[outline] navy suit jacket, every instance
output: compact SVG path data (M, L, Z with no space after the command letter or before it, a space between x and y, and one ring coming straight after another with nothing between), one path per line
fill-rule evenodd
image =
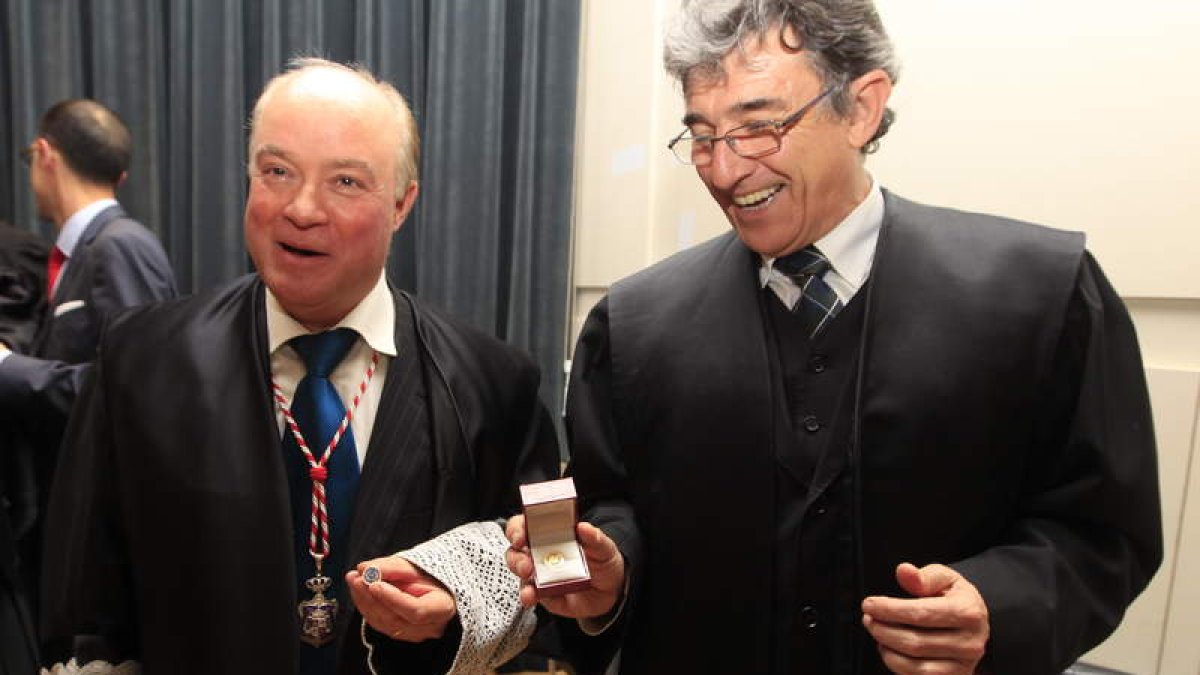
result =
M174 296L177 290L166 254L153 234L126 214L120 206L113 206L98 213L83 232L61 276L53 298L47 300L28 354L11 353L0 365L0 428L5 428L11 453L3 482L14 537L26 540L27 577L33 583L37 565L38 536L30 536L44 506L61 436L84 375L96 353L102 323L121 310Z
M120 206L113 206L97 214L82 234L59 280L53 297L49 299L28 355L14 354L0 364L0 407L23 417L56 422L59 432L81 383L85 364L94 358L102 324L120 310L176 296L175 280L167 257L160 243L150 231L127 215Z

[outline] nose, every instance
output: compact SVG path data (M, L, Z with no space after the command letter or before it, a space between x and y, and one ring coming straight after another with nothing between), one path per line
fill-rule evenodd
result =
M323 223L328 219L322 197L322 192L315 181L304 181L293 193L284 208L283 214L299 228L304 229Z
M743 179L753 172L756 160L749 159L741 156L734 152L725 141L715 143L713 147L713 154L710 164L700 169L702 178L712 188L725 191L731 190Z

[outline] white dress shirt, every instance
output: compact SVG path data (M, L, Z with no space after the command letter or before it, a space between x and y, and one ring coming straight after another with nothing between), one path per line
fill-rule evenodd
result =
M849 302L866 281L870 271L884 214L884 203L881 188L872 177L872 184L867 196L846 218L824 237L813 243L829 260L832 268L821 278L836 292L844 307ZM763 263L759 270L761 286L770 287L787 308L792 308L800 298L802 291L793 279L773 268L775 258L763 256Z
M375 351L380 353L380 358L376 371L354 414L351 424L360 466L364 465L365 457L391 359L398 355L394 337L395 323L395 309L392 295L382 271L378 282L363 300L335 326L328 328L350 328L359 335L346 356L329 377L348 411L359 389ZM267 328L272 377L290 403L306 369L301 357L286 341L311 332L285 312L269 287L266 291ZM281 435L284 430L284 418L276 405L276 419ZM309 447L318 459L325 446L323 441L320 447Z

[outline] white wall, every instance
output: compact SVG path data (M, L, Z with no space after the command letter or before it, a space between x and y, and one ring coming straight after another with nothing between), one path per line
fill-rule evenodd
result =
M910 199L1021 218L1088 233L1089 246L1133 312L1147 365L1159 445L1167 562L1115 636L1088 657L1094 662L1135 673L1200 674L1200 472L1200 440L1197 436L1200 384L1200 235L1195 231L1200 207L1200 91L1192 80L1200 59L1200 3L1195 0L1052 0L877 0L878 8L896 44L903 69L892 102L899 119L868 167L883 184ZM679 129L682 105L678 91L661 70L661 34L678 0L586 0L578 136L573 315L575 329L611 282L685 247L724 231L728 226L690 168L675 163L664 145Z

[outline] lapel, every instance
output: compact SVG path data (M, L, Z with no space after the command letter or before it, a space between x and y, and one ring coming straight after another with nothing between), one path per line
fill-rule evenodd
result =
M50 357L60 361L64 355L56 353L63 350L62 340L66 339L70 344L84 338L70 335L65 338L54 337L55 346L50 346L51 330L56 321L55 311L57 307L65 302L87 299L92 283L89 263L90 246L102 230L111 222L126 215L120 205L114 205L102 211L93 218L81 235L58 281L54 296L47 297L32 345L31 353L39 356Z
M80 289L86 290L92 283L85 275L85 271L89 268L86 264L90 254L90 246L107 225L116 219L128 217L120 205L113 205L97 214L83 231L61 276L51 307L65 300L76 299L84 294Z
M347 563L354 564L359 561L393 553L429 537L432 505L433 462L430 441L428 399L419 349L415 335L413 307L393 288L392 295L396 309L395 334L397 357L390 362L355 500L355 507L348 540Z
M256 402L258 413L247 413L245 423L248 431L249 447L270 447L275 467L268 487L264 486L264 503L270 501L281 519L283 530L290 531L292 520L289 488L283 462L282 437L278 430L275 405L271 391L271 369L265 303L265 287L260 277L256 275L247 295L251 304L249 315L251 324L248 331L234 331L239 335L248 335L248 343L242 346L242 352L251 355L249 365L254 376L244 378L254 390L251 395ZM237 381L237 376L232 371L226 376L229 381ZM288 561L295 562L289 552Z

